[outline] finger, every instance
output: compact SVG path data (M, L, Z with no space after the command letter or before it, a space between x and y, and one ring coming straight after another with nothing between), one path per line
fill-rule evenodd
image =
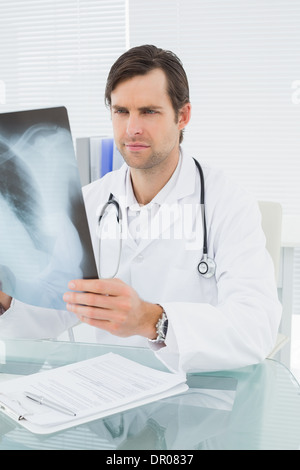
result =
M111 331L111 322L107 320L101 320L83 316L78 314L77 316L80 321L94 327L107 331Z
M68 303L66 307L69 312L72 312L79 317L83 317L101 321L103 320L108 321L113 321L115 317L113 311L99 308L91 307L87 307L83 305L73 304Z
M78 315L78 319L82 322L94 327L104 330L112 334L117 336L124 337L129 336L122 330L122 325L115 322L108 321L95 319Z
M88 292L66 292L63 297L64 301L70 304L76 304L84 306L98 307L98 308L111 310L113 309L117 309L119 297L115 296L111 296L99 294L96 294Z
M115 278L113 279L79 279L73 280L69 282L68 287L70 290L82 292L91 292L106 295L112 295L110 296L119 295L124 290L125 284L120 280Z
M110 310L93 307L75 304L68 303L66 306L67 310L70 311L78 316L100 321L118 322L121 323L125 321L125 315L118 311L114 310Z

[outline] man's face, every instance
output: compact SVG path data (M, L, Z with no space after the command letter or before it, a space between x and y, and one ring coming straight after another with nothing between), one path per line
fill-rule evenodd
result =
M111 111L115 142L126 163L132 168L141 169L149 169L155 167L169 158L178 159L179 151L179 140L180 130L184 127L180 120L176 120L175 113L170 99L167 93L167 81L164 72L160 69L155 69L144 75L139 75L120 83L113 91L111 95Z

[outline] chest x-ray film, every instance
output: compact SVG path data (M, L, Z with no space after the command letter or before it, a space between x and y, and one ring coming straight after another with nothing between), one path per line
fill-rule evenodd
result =
M68 282L73 279L84 278L97 278L97 273L81 188L80 181L66 108L62 107L0 114L0 290L25 303L46 308L65 309L65 303L62 299L63 293L67 291Z

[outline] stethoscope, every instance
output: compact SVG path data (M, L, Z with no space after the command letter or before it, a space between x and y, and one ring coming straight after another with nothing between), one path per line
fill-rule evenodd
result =
M203 255L197 267L198 270L201 276L208 279L215 275L216 268L216 264L214 260L208 257L207 236L207 230L205 212L205 192L203 171L198 161L195 158L194 161L199 173L201 185L200 194L200 203L203 227ZM99 253L98 273L100 278L102 277L100 269L101 249L101 223L109 206L114 207L116 212L116 217L120 232L119 245L119 255L116 270L110 277L115 277L119 269L122 249L122 212L119 203L114 198L113 194L111 193L108 200L104 205L100 213L98 220Z

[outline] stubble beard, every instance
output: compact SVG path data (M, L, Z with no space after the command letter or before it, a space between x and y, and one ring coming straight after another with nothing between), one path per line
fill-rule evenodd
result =
M139 158L138 153L135 158L132 158L126 154L126 151L120 151L121 154L124 160L129 167L134 169L141 170L149 170L153 169L154 172L156 168L161 163L166 160L169 154L169 152L154 152L149 155L145 161L142 156Z

